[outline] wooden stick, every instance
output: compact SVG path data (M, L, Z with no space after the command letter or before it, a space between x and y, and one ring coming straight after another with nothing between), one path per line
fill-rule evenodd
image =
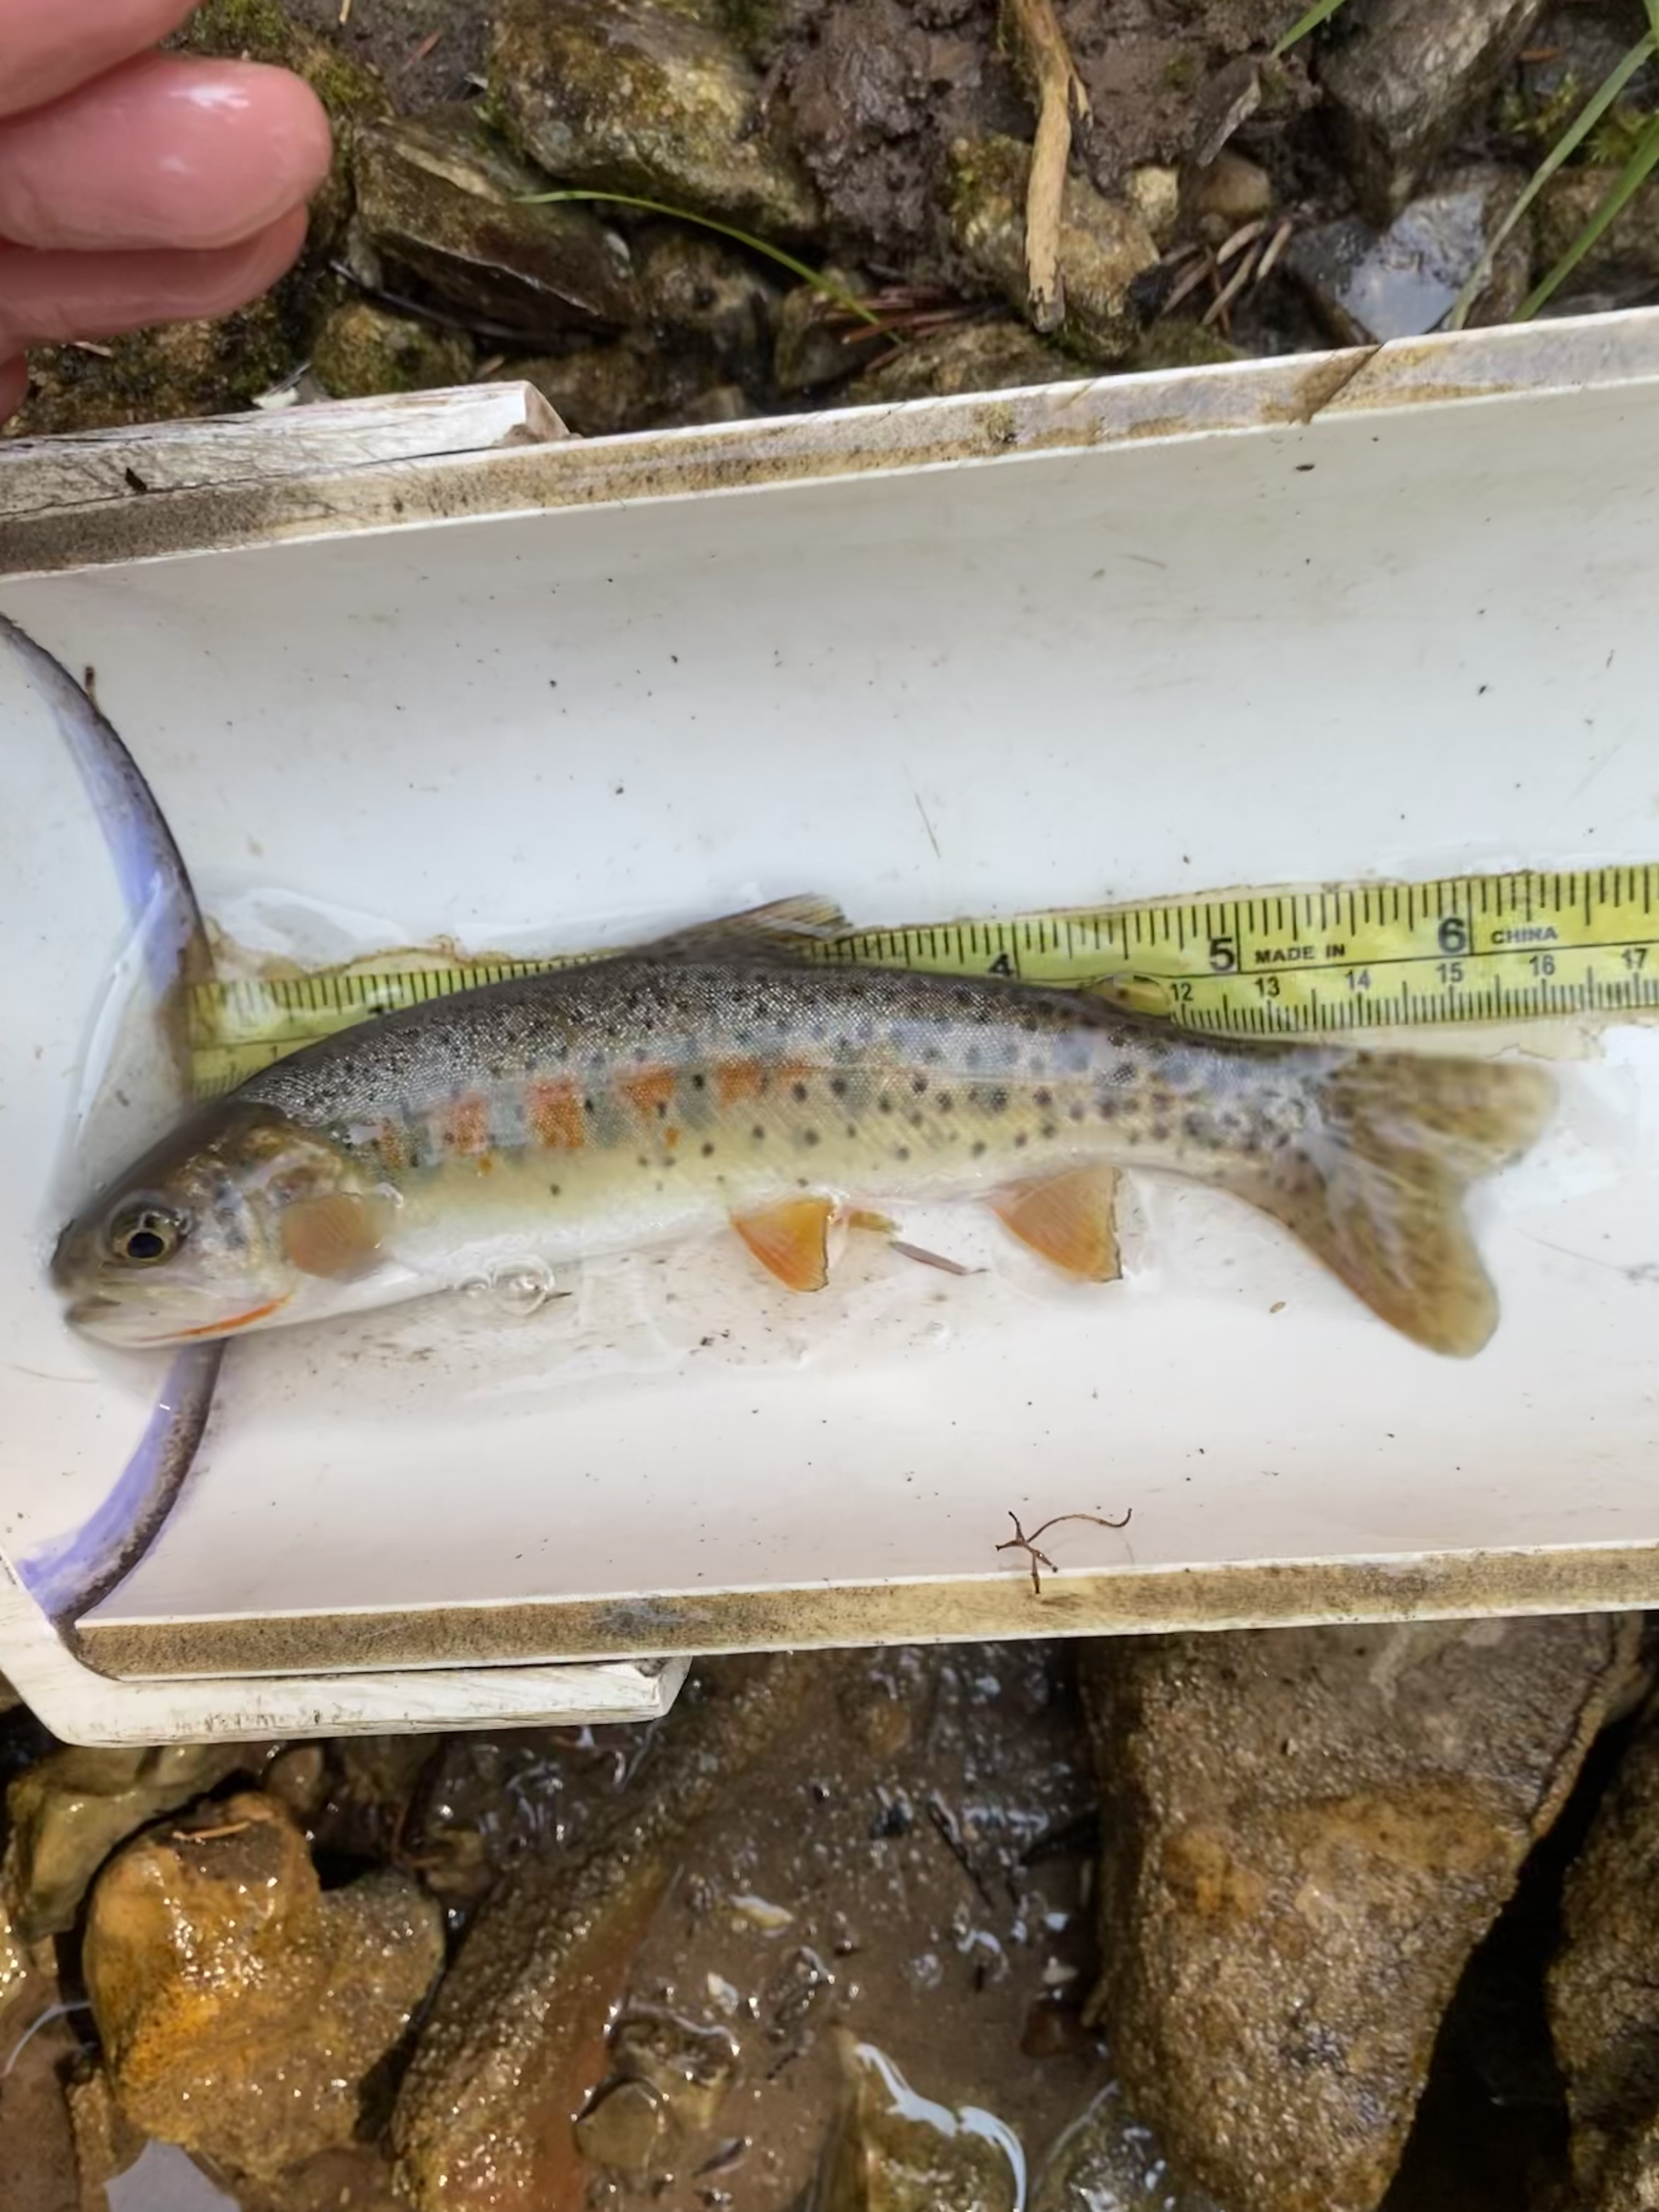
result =
M1050 334L1061 325L1066 307L1060 261L1063 194L1074 131L1091 117L1086 91L1077 71L1052 0L1005 0L1006 24L1031 86L1039 112L1025 206L1025 257L1030 319L1039 333Z

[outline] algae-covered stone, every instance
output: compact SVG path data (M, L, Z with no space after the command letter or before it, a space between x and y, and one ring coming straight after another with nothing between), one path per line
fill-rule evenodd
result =
M613 344L580 348L562 355L509 360L499 372L501 380L532 383L568 428L585 438L611 435L682 416L704 389L705 381L690 362L624 340Z
M9 1836L0 1883L16 1936L25 1943L70 1929L92 1877L116 1845L165 1813L185 1805L247 1762L243 1746L216 1746L119 1749L64 1747L34 1763L12 1782L6 1796Z
M469 109L369 126L358 134L356 162L359 234L384 261L416 276L447 303L526 338L546 337L572 327L623 326L635 310L630 258L626 243L587 206L532 203L531 197L546 190L546 179L495 142Z
M313 353L312 368L319 380L334 398L343 398L442 388L469 382L474 366L473 349L460 334L441 331L363 301L348 302L331 312L319 333Z
M1124 366L1134 374L1229 364L1244 358L1241 349L1223 338L1216 330L1196 320L1174 315L1154 321L1137 344Z
M704 355L718 363L732 380L753 386L763 382L770 369L778 289L752 257L708 234L683 225L655 225L635 241L638 315L644 328L661 347Z
M96 352L76 346L34 349L30 354L31 397L8 428L17 434L38 435L227 413L243 408L296 369L308 351L313 301L319 296L315 279L302 275L285 280L272 294L227 318L157 326L114 337Z
M349 2143L359 2121L362 2081L401 2035L443 1959L443 1927L439 1908L402 1875L374 1872L342 1889L323 1893L301 1832L284 1807L263 1794L245 1791L213 1808L211 1823L191 1830L165 1825L130 1843L100 1875L91 1900L84 1958L87 1986L116 2096L127 2118L154 2137L179 2144L232 2170L268 2179L321 2150Z
M1085 374L1078 363L1022 325L1000 320L945 328L902 347L891 358L856 378L843 395L845 404L866 405L981 392L1006 391L1078 379Z
M489 72L491 112L526 155L559 182L641 196L774 238L809 235L819 220L816 197L805 175L763 110L760 79L720 31L662 0L563 0L554 9L538 0L508 0L495 26Z
M1142 322L1130 289L1159 258L1157 246L1142 217L1132 207L1108 198L1082 177L1069 176L1062 199L1060 264L1065 311L1061 337L1088 360L1108 367L1127 357L1140 335ZM957 252L977 277L999 289L1023 313L1028 307L1024 211L1031 149L1009 138L990 137L976 141L959 141L951 148L949 214Z
M1640 1626L1633 1617L1585 1617L1133 1638L1090 1648L1085 1670L1102 1789L1103 1849L1098 1907L1103 1966L1095 2006L1129 2106L1156 2134L1176 2169L1234 2212L1373 2212L1399 2163L1446 2006L1472 1953L1512 1892L1521 1864L1570 1791L1589 1741L1628 1686Z

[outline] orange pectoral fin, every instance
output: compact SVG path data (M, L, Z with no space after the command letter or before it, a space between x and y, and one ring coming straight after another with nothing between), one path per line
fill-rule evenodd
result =
M1115 1216L1117 1176L1110 1168L1083 1167L1010 1188L989 1200L994 1210L1015 1237L1066 1273L1103 1283L1119 1279L1121 1269Z
M349 1193L337 1192L293 1200L283 1209L281 1218L281 1239L284 1254L292 1265L308 1275L346 1281L370 1272L378 1261L390 1212L384 1201Z
M732 1225L755 1257L789 1289L799 1291L823 1290L828 1279L828 1229L836 1212L836 1201L825 1196L810 1196L782 1201L774 1206L733 1218Z

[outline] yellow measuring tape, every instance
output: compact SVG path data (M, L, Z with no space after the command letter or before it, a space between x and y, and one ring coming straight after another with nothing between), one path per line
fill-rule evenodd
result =
M813 958L1021 979L1032 983L1092 988L1203 1033L1255 1038L1586 1014L1618 1017L1659 1007L1659 865L1563 872L1452 877L1423 883L1259 890L985 921L854 931L811 945ZM196 984L190 994L190 1037L197 1090L218 1094L292 1051L372 1016L476 986L549 971L593 955L522 960L446 958L428 952L368 958L329 970Z

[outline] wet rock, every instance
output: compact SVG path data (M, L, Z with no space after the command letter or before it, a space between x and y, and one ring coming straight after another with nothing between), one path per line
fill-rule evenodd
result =
M1659 1730L1650 1725L1628 1747L1563 1887L1560 1946L1547 1978L1551 2033L1570 2105L1573 2172L1587 2212L1636 2212L1659 2201L1652 2185L1659 2179L1659 1986L1653 1963L1659 1955Z
M1575 291L1633 280L1638 287L1659 283L1659 182L1650 179L1643 184L1579 262L1569 282ZM1536 228L1535 271L1541 277L1576 240L1615 182L1617 172L1607 167L1589 167L1561 170L1544 188L1533 209Z
M624 1798L611 1826L569 1856L520 1863L482 1910L436 1997L399 2095L392 2127L402 2185L420 2212L544 2212L547 2206L580 2203L584 2183L573 2122L609 2069L605 2039L609 2014L670 1878L682 1839L750 1763L789 1726L819 1668L787 1658L711 1665L683 1695L655 1743L637 1790Z
M150 2135L263 2179L324 2149L348 2144L359 2121L362 2081L399 2038L441 1962L444 1939L439 1909L402 1875L380 1872L325 1894L293 1817L271 1797L246 1791L212 1808L212 1824L191 1831L163 1825L128 1844L101 1874L92 1895L84 1954L85 1978L116 2096L127 2118Z
M1352 172L1363 210L1374 223L1384 227L1404 208L1435 159L1451 140L1467 116L1498 86L1514 62L1540 11L1540 0L1351 0L1343 9L1319 72L1322 90Z
M1127 2111L1120 2087L1114 2081L1101 2092L1054 2147L1032 2191L1031 2212L1097 2212L1097 2208L1109 2208L1109 2212L1220 2212L1211 2197L1182 2184L1171 2172L1146 2130Z
M603 2092L575 2123L575 2139L583 2156L593 2163L634 2174L643 2174L650 2166L665 2122L660 2098L646 2081L628 2079Z
M588 205L526 203L549 188L544 175L514 157L481 126L472 111L463 108L373 127L360 132L356 154L358 236L385 265L428 285L434 297L505 335L544 341L571 328L623 327L636 312L632 264L626 242Z
M1267 172L1256 163L1229 149L1219 153L1208 166L1189 169L1182 181L1183 210L1201 222L1206 217L1224 227L1223 236L1235 228L1270 214L1274 203L1273 185Z
M1358 344L1428 333L1441 325L1474 270L1490 236L1513 204L1523 181L1510 171L1485 165L1455 172L1435 191L1412 202L1386 230L1377 231L1355 216L1298 234L1286 254L1286 266L1304 286L1321 319L1340 344ZM1531 263L1531 230L1524 217L1499 248L1489 280L1469 319L1475 325L1509 319L1527 294Z
M819 221L816 195L763 106L759 77L721 32L666 0L564 0L556 9L534 0L508 0L494 28L489 73L492 115L525 154L559 182L634 194L719 218L775 240L810 235Z
M32 1765L13 1781L6 1795L9 1833L0 1884L15 1933L24 1943L70 1929L91 1879L115 1846L160 1816L191 1802L249 1761L244 1746L218 1746L124 1749L64 1747Z
M710 2130L731 2087L738 2067L738 2050L732 2033L723 2027L700 2026L665 2012L638 2012L623 2018L612 2038L613 2062L620 2075L650 2087L670 2124L684 2134L696 2135Z
M146 2138L122 2113L103 2067L94 2065L83 2076L70 2081L65 2092L83 2212L106 2212L108 2184L130 2169L144 2150Z
M320 1742L295 1745L278 1753L265 1769L262 1780L264 1788L303 1822L319 1812L326 1800L329 1784L326 1753Z
M365 2142L324 2152L286 2170L269 2185L240 2179L237 2190L238 2212L408 2212L396 2191L391 2166L378 2148Z
M1441 2018L1470 1954L1511 1892L1524 1856L1556 1815L1592 1737L1626 1685L1636 1647L1633 1622L1619 1615L1156 1638L1091 1648L1086 1674L1102 1790L1103 1850L1098 1908L1104 1965L1095 2006L1131 2106L1158 2134L1175 2166L1236 2212L1370 2212L1399 2162Z
M322 386L336 399L450 387L471 381L475 363L474 349L465 337L397 313L365 301L354 301L333 309L317 337L311 368Z
M806 2212L1015 2212L1024 2200L1021 2154L1007 2130L990 2116L973 2110L957 2112L919 2094L890 2058L872 2045L846 2039L843 2051L849 2084L844 2112L829 2148Z
M1062 205L1060 262L1066 309L1061 337L1087 360L1107 366L1121 361L1132 350L1143 326L1130 289L1137 278L1155 264L1159 255L1145 222L1131 208L1107 198L1084 179L1067 178ZM976 143L959 142L952 148L950 212L953 238L965 264L979 279L999 289L1016 309L1024 313L1027 302L1024 211L1030 149L1006 138L988 138Z
M761 271L753 258L710 236L665 224L647 231L635 245L638 273L636 318L657 344L677 352L694 352L717 365L732 382L757 387L769 375L779 290Z
M842 396L845 404L866 405L985 391L1006 391L1078 379L1085 374L1078 363L1022 325L997 321L945 328L906 345L886 362L855 379Z
M804 283L786 293L779 308L773 374L779 390L793 393L816 390L840 381L868 365L874 357L889 349L891 342L878 331L850 323L835 300ZM841 290L858 295L859 278L845 270L832 269L824 273Z

